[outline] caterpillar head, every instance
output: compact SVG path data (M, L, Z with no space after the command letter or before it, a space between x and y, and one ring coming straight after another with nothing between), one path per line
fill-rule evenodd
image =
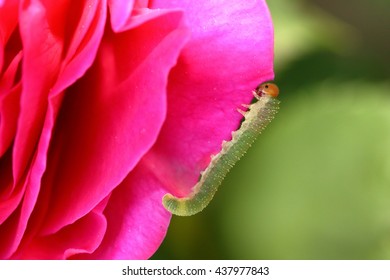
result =
M279 95L279 89L277 85L273 83L267 82L265 83L263 83L258 86L255 91L256 95L260 97L263 96L269 96L275 98Z

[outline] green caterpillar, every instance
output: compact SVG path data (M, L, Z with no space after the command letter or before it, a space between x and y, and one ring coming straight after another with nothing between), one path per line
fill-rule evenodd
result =
M253 93L257 101L250 105L243 104L242 106L249 109L245 112L239 109L238 110L245 118L238 130L232 133L232 140L228 142L223 141L221 151L216 155L211 157L210 165L201 173L201 177L199 181L193 188L191 193L188 197L178 198L170 194L164 195L162 202L165 208L173 214L181 216L188 216L193 215L203 210L210 202L227 173L249 148L256 138L261 132L273 119L279 108L278 106L280 102L276 99L279 93L278 87L272 83L263 83L256 88Z

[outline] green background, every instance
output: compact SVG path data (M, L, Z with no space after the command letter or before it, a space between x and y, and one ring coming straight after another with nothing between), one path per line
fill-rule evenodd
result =
M258 139L255 144L224 181L213 201L203 212L191 217L173 217L167 237L152 259L390 259L390 67L389 0L362 1L318 0L269 0L268 4L272 13L275 29L275 64L276 82L281 89L281 109L276 118Z

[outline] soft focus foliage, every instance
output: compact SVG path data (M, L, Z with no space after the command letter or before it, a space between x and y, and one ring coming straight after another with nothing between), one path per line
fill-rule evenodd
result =
M389 37L381 33L389 23L382 11L390 9L389 5L380 0L357 5L358 9L348 9L339 1L307 1L275 0L269 3L275 26L276 44L275 62L277 67L275 71L276 81L281 89L281 111L249 152L236 166L220 188L214 201L200 214L190 218L173 218L167 237L154 258L179 259L183 258L208 259L390 259L390 125L390 93L388 49Z

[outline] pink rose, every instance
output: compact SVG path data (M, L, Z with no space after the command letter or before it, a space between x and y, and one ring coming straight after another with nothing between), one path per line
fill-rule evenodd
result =
M0 8L0 258L25 259L62 259L66 258L119 259L148 259L157 249L165 236L171 216L161 205L162 196L168 192L180 196L187 195L210 160L210 155L219 151L222 140L228 140L232 131L237 129L241 116L236 110L240 104L251 102L251 90L259 83L273 78L273 30L269 13L264 0L252 1L240 0L220 1L160 0L150 1L108 0L91 0L85 1L1 0Z

